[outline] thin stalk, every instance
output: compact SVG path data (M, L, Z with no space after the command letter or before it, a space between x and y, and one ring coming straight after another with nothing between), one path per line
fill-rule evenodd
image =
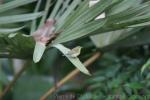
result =
M56 89L60 88L61 87L67 82L71 79L73 78L81 72L77 69L76 69L71 72L56 84L57 85L53 87L46 92L40 99L41 100L46 100L48 97L49 96L56 91ZM101 53L100 52L96 52L94 55L84 62L84 65L87 67L88 66L98 59L101 55Z

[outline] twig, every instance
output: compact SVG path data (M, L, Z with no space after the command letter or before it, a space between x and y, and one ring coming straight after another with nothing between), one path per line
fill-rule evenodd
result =
M16 82L18 79L22 74L25 70L27 68L26 63L25 63L23 67L21 68L23 69L19 69L21 70L17 73L15 75L13 79L6 87L2 93L1 95L0 93L0 100L2 100L2 99L12 87Z
M56 84L57 88L57 89L61 87L62 86L71 79L75 77L80 71L77 69L76 69L71 72L65 77ZM101 53L100 52L96 52L93 56L86 61L85 60L84 64L86 67L90 65L91 64L101 56ZM56 87L55 86L53 87L46 92L40 99L41 100L46 100L48 97L50 95L56 91Z

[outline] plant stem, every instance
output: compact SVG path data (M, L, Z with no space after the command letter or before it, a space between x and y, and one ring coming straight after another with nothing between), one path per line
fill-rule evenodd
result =
M40 99L41 100L46 100L48 97L50 95L56 91L56 89L60 88L62 86L71 79L75 77L80 71L77 69L76 69L71 72L56 84L57 85L53 87L46 92ZM91 64L101 56L101 53L100 52L96 52L94 55L84 62L84 64L86 67L90 65Z
M15 75L12 81L8 84L4 90L0 95L0 100L2 100L2 98L9 92L7 91L11 91L10 90L14 84L15 84L19 77L20 77L27 67L26 64L28 63L25 63L21 70L17 73Z

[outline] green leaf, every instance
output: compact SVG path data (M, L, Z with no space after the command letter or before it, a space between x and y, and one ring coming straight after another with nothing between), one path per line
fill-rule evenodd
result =
M63 25L64 21L68 16L77 6L81 1L79 0L74 0L64 13L58 20L58 24L57 22L58 25L57 30L60 29L61 26Z
M150 67L150 59L148 59L148 61L143 65L141 69L141 73L143 73L146 68Z
M128 47L133 46L146 44L150 43L149 35L150 37L149 31L142 31L144 32L139 31L135 31L132 35L117 42L112 45L112 47Z
M125 84L125 86L126 86L133 89L142 89L144 85L144 84L136 82L132 82L132 83Z
M92 36L91 35L91 39L96 46L96 47L101 48L109 45L117 41L118 39L119 41L119 39L122 34L127 34L123 32L125 32L125 30L117 30L119 31L114 31L105 33Z
M86 1L81 2L79 6L76 10L73 10L71 14L64 20L63 24L61 23L57 24L57 26L61 28L59 29L66 29L66 27L70 27L70 26L75 19L83 13L85 12L85 9L86 11L89 7L89 2L86 2L90 0L84 0ZM56 28L58 29L60 28Z
M70 50L71 52L71 50L65 47L61 44L57 44L52 46L55 47L59 50L68 58L70 62L82 72L85 74L90 75L91 75L87 69L86 68L77 57L71 57L65 54L67 54Z
M6 11L2 13L0 13L1 18L3 16L10 16L15 15L24 14L29 12L29 10L24 8L18 8L20 9L14 8L16 9L12 9L11 11Z
M7 58L5 57L12 58L19 58L21 59L32 58L33 54L34 46L35 44L32 37L30 35L30 37L25 35L21 33L13 33L11 34L0 34L0 47L1 47L0 51L1 51L0 55L1 59L3 57Z
M0 28L0 34L4 34L14 32L18 31L24 28L26 26L21 26L23 27L13 28Z
M31 3L36 1L38 0L13 0L13 1L0 5L0 13L4 12L11 9L21 6Z
M44 52L46 48L46 46L44 44L40 43L37 42L35 46L34 52L33 55L33 60L35 63L39 62L42 57Z
M91 39L96 46L96 47L101 48L108 46L112 44L114 44L119 41L124 39L130 36L136 32L140 30L138 29L128 28L130 29L125 29L114 31L109 32L101 34L91 36Z
M36 27L36 22L37 22L35 18L33 21L32 19L31 29L30 34L36 30L37 26ZM38 1L34 10L34 13L37 13L40 8L40 7L42 0L38 0Z
M96 4L94 6L87 8L89 9L85 9L85 11L81 14L73 21L71 25L74 25L72 27L76 25L82 24L90 21L95 19L97 16L101 14L108 8L112 5L121 0L113 0L115 1L109 0L102 0L100 1Z
M108 11L108 15L106 16L110 17L110 21L112 22L116 22L116 23L120 21L127 20L131 18L132 18L143 15L144 14L145 16L147 9L148 11L149 7L148 5L150 4L144 4L146 3L142 4L135 4L135 5L130 7L126 10L119 12L113 15L110 15L112 14L110 13L114 11L115 13L115 9L111 11L110 11Z
M149 26L150 25L150 21L144 23L138 24L137 24L129 26L128 27L132 28L136 27L140 27Z
M37 13L25 14L16 15L10 16L8 16L0 17L0 24L8 24L12 23L23 22L35 19L41 16L42 16L43 13L41 12Z
M131 6L123 8L122 9L120 14L120 11L118 12L119 14L113 16L109 16L103 19L97 20L97 22L95 21L89 21L91 20L95 18L95 17L109 8L110 6L119 4L120 0L112 1L114 2L107 0L102 1L98 2L94 7L89 8L83 10L87 10L86 11L82 13L78 16L77 16L71 20L70 21L69 19L70 23L69 25L66 21L64 26L66 28L58 37L54 42L59 43L67 42L84 36L88 36L94 34L95 34L112 31L123 29L127 27L132 27L131 25L141 24L141 26L146 24L142 24L140 23L145 23L149 21L149 14L140 15L140 13L146 9L148 9L148 4L144 4L146 3L140 5L141 1L138 1L138 2L134 8L133 8L129 14L127 10L125 15L123 15L124 8L125 10ZM131 0L128 0L127 3L132 2L133 4L134 0L130 1ZM119 17L121 17L121 19L120 21L118 20L118 21L115 19L120 19ZM74 13L79 10L77 9ZM104 24L100 22L105 22L105 23ZM68 24L68 27L66 26L65 25ZM115 23L114 19L115 20L117 21ZM138 26L133 26L136 27L140 27ZM105 21L107 20L107 23ZM84 7L86 8L86 6ZM133 13L135 14L132 14ZM100 25L101 24L103 25Z
M55 7L54 7L52 12L49 17L50 18L54 18L56 15L60 7L63 2L63 0L58 0L56 3Z
M58 37L54 42L54 44L57 43L55 44L60 43L61 43L76 39L81 37L84 36L91 34L92 32L97 30L101 28L107 21L108 20L98 20L100 21L96 20L98 21L93 21L81 27L80 26L76 28L78 29L75 30L65 31L61 33Z
M87 25L85 24L93 20L98 16L101 14L112 5L113 5L121 0L113 0L115 1L109 0L102 0L98 2L98 3L91 7L89 7L88 2L89 4L89 0L87 0L86 2L85 0L85 5L83 6L82 4L79 6L79 8L73 13L75 13L74 15L77 17L75 18L73 18L75 19L71 21L71 24L68 24L68 26L66 30L67 31L76 30L74 29L79 28L85 25ZM75 15L76 13L79 15L77 16ZM82 7L80 8L80 6L82 6L84 7ZM79 10L78 9L81 9L81 11ZM66 32L65 34L67 34ZM84 5L84 2L83 3Z
M63 2L61 9L60 9L55 17L56 20L60 18L64 13L66 10L66 8L67 10L70 5L68 4L72 1L70 0L65 0L67 1Z
M44 13L41 19L39 26L39 28L44 25L44 23L47 17L49 10L49 9L51 6L51 0L47 0L44 11Z
M134 3L138 3L138 4L142 1L140 0L122 0L122 2L117 5L116 5L110 9L109 14L109 15L113 15L124 11L133 6L134 5L136 4Z

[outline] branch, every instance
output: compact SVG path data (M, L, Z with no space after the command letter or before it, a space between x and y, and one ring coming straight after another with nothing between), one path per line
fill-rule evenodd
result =
M71 79L75 77L80 71L77 69L76 69L71 72L65 77L56 84L57 85L53 87L46 92L40 99L41 100L46 100L48 97L50 95L56 91L56 89L61 87L62 86ZM86 67L90 65L91 64L101 56L101 53L100 52L96 52L93 56L84 62L84 64Z

